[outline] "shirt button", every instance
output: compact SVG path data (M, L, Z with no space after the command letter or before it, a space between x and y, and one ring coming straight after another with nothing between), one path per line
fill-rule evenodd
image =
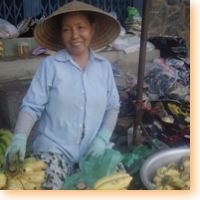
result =
M83 78L84 77L87 75L83 74Z
M77 144L79 144L79 141L77 141Z
M83 110L83 107L81 107L81 110Z
M82 124L79 124L80 127L82 127Z
M82 90L82 93L84 93L84 90Z

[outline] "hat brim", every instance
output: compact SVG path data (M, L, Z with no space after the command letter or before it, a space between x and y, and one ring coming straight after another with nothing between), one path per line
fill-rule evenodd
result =
M95 34L92 39L90 46L93 50L96 50L101 48L113 42L118 36L120 32L120 24L117 20L107 13L102 10L88 4L81 2L77 1L73 1L67 4L66 4L57 10L41 22L41 23L37 25L34 31L34 37L38 44L49 49L54 51L58 51L65 48L64 44L61 38L59 22L60 17L58 17L62 14L70 12L83 11L92 12L94 16L97 23L97 28Z

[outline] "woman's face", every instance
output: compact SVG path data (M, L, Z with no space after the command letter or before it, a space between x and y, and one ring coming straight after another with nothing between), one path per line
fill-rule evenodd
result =
M77 12L71 12L73 13L68 13L63 16L61 23L61 33L64 44L67 49L72 56L75 55L75 56L80 55L84 55L84 53L88 53L88 48L93 35L94 35L95 29L95 23L91 24L85 15L81 13Z

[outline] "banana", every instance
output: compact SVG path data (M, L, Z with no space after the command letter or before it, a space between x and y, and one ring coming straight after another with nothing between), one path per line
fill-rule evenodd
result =
M9 138L8 135L4 135L0 137L0 142L4 143L6 147L10 146L11 142L10 136Z
M163 186L161 185L155 188L157 190L163 190Z
M4 154L4 150L0 147L0 154Z
M40 184L44 182L45 180L45 173L41 175L35 175L35 174L23 176L21 176L22 178L28 181L36 184Z
M183 182L184 181L190 180L190 173L181 173L180 178Z
M174 187L176 187L180 189L184 189L185 187L185 182L178 178L177 177L169 176L168 179L169 186L170 185Z
M21 183L23 186L24 190L36 190L37 189L37 185L26 180L21 177L18 178Z
M157 176L158 176L162 178L164 178L164 172L168 170L168 168L164 166L160 167L157 169Z
M158 187L162 185L163 178L159 177L160 176L155 176L153 179L154 184L155 182L156 187Z
M182 163L184 163L186 161L190 161L190 156L186 156L182 158Z
M163 190L175 190L175 188L174 187L169 185L165 185L162 189Z
M7 186L7 190L23 190L23 186L20 181L16 178L15 178L8 180Z
M0 189L4 187L6 184L7 178L6 180L6 175L2 173L0 173Z
M119 190L128 186L130 183L132 179L132 177L130 176L125 176L127 177L122 177L108 181L102 184L98 187L97 186L96 190Z
M171 162L169 163L165 166L169 169L177 169L177 164L173 163L175 162Z
M184 190L190 190L190 180L186 180L188 181L185 181L185 185Z
M27 159L26 157L22 163L18 162L17 161L17 165L21 168L23 168L24 165L30 163L37 161L36 160L36 158L34 157L28 157Z
M31 167L25 166L22 168L21 174L24 175L31 175L33 173L33 169Z
M106 182L114 180L118 178L129 177L130 175L126 173L120 172L119 173L115 173L104 177L96 181L93 186L94 189L98 188L99 186Z
M170 168L171 169L169 169L165 171L164 172L164 176L168 176L166 175L172 176L176 176L176 177L180 176L180 172L178 170Z
M182 159L182 164L184 168L184 172L185 171L189 172L190 170L190 156L188 156L183 158Z
M42 184L35 184L37 188L37 190L41 190L41 188Z
M11 140L13 136L12 132L7 129L0 129L0 137L4 135L7 135Z
M4 44L1 40L0 42L0 46L4 45Z
M3 47L0 46L0 51L4 51Z
M3 167L4 165L4 154L2 153L0 153L0 167Z
M1 142L0 145L0 152L2 148L2 152L5 154L7 148L4 143Z
M32 174L28 175L23 174L24 178L26 176L31 176L29 175L34 176L40 176L45 177L45 175L46 175L44 170L39 170L41 171L34 171ZM21 175L22 175L22 174L21 173Z
M25 164L23 168L28 167L32 168L33 171L39 171L45 168L46 164L43 160L37 160L37 161Z

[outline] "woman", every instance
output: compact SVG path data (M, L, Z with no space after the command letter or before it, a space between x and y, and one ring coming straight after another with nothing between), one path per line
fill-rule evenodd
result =
M40 45L58 52L45 58L41 63L36 72L29 89L23 100L16 125L12 142L6 153L5 160L12 164L15 153L19 153L19 158L22 162L25 156L27 139L35 122L39 120L39 123L36 136L33 141L33 156L39 159L43 159L47 163L46 172L46 180L42 187L46 189L60 189L65 179L73 173L74 168L79 162L82 156L92 157L96 158L103 155L107 146L116 122L119 110L119 99L110 63L106 60L93 52L91 48L96 49L100 48L113 41L118 35L120 31L120 26L118 22L108 14L99 9L84 3L76 1L72 1L56 11L37 26L34 33L34 37Z

